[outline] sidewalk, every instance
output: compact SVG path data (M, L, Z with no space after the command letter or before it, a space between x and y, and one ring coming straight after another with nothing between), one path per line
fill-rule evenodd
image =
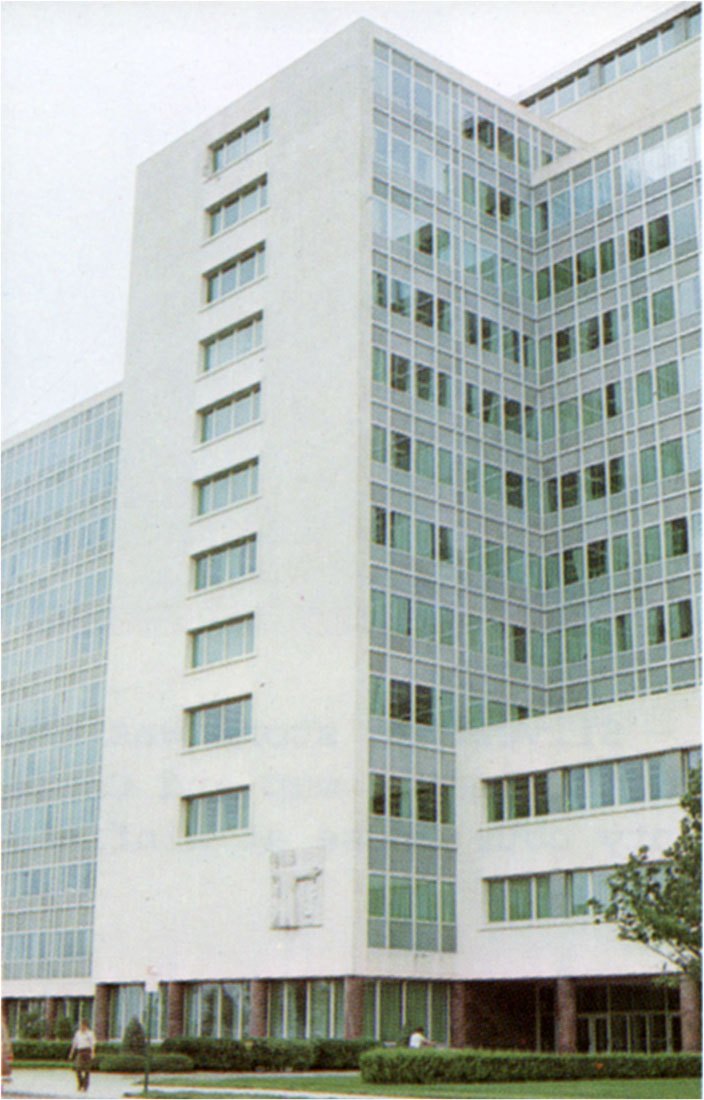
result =
M55 1069L41 1069L19 1068L13 1070L12 1079L2 1084L2 1097L39 1097L51 1100L70 1100L87 1095L78 1092L75 1072L69 1066ZM137 1075L97 1073L91 1073L89 1090L87 1096L96 1100L120 1100L126 1092L139 1093L142 1089L142 1078Z
M67 1067L53 1069L14 1069L11 1081L2 1083L2 1098L35 1098L39 1100L73 1100L87 1095L77 1091L75 1072ZM224 1077L234 1078L238 1075L203 1071L186 1074L195 1081L188 1091L201 1090L216 1100L220 1093L239 1094L243 1099L255 1097L270 1100L306 1100L310 1096L316 1100L341 1100L337 1095L285 1088L288 1074L267 1074L281 1079L281 1087L218 1087ZM141 1075L110 1074L97 1072L91 1073L88 1100L120 1100L124 1097L139 1097L144 1083ZM150 1077L150 1088L168 1094L175 1100L181 1095L181 1090L170 1083L169 1076L156 1073ZM345 1095L344 1100L370 1100L370 1097Z

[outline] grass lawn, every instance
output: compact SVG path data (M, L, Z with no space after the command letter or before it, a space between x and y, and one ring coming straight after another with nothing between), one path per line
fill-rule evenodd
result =
M352 1094L370 1096L403 1097L412 1100L427 1098L445 1098L451 1100L547 1100L562 1098L594 1098L600 1100L619 1098L626 1100L669 1100L673 1098L701 1098L701 1082L696 1078L655 1079L556 1081L534 1082L419 1085L374 1085L363 1082L358 1074L320 1074L278 1075L257 1074L227 1075L209 1079L208 1084L219 1089L245 1090L248 1096L262 1096L262 1090L271 1090L271 1094L282 1096L289 1092L325 1093L341 1097ZM149 1097L178 1096L179 1100L191 1097L214 1097L202 1079L184 1076L168 1078L161 1076L151 1084ZM236 1092L229 1093L219 1092L218 1097L244 1095Z

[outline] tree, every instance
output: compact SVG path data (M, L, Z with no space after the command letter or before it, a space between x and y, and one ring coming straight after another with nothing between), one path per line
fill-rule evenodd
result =
M123 1052L143 1055L145 1051L145 1036L143 1028L140 1022L136 1017L132 1017L128 1023L123 1034L122 1041L122 1048Z
M680 802L686 814L681 822L679 835L671 847L664 851L662 859L651 861L648 846L642 846L608 879L612 898L606 907L592 901L595 918L618 923L618 938L642 943L692 979L699 988L702 974L701 913L701 768L691 772L687 789Z

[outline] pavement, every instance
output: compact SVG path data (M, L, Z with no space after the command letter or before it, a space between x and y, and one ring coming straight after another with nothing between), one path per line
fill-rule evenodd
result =
M71 1067L51 1069L42 1069L20 1068L13 1069L11 1080L2 1082L2 1097L38 1097L50 1100L72 1100L87 1094L78 1092L75 1072ZM97 1100L119 1100L129 1091L138 1095L142 1088L142 1078L137 1075L110 1074L97 1072L91 1074L88 1096Z
M78 1092L74 1070L66 1067L53 1069L14 1068L11 1080L2 1082L2 1098L27 1098L39 1100L72 1100L86 1096L91 1100L120 1100L124 1097L138 1097L142 1095L143 1076L95 1072L91 1074L88 1094ZM255 1097L269 1100L341 1100L333 1094L311 1093L309 1098L304 1091L286 1089L286 1074L266 1075L281 1077L282 1088L217 1088L224 1074L201 1072L186 1075L194 1081L188 1091L203 1089L205 1094L217 1100L219 1093L238 1094L242 1099ZM157 1074L150 1081L150 1088L169 1094L174 1100L178 1100L180 1089L171 1085L168 1077ZM343 1100L369 1100L369 1097L357 1097L350 1095Z

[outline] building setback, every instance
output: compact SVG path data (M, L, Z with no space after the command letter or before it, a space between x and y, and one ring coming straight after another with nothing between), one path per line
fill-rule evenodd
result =
M159 1035L398 1038L420 1023L440 1043L552 1050L692 1050L699 1042L693 989L655 984L661 960L591 919L589 898L607 898L609 870L644 842L660 853L677 835L687 771L698 764L700 657L699 5L681 4L513 102L361 19L147 161L138 171L126 365L122 390L6 446L6 690L4 1008L13 1030L27 1011L72 1015L89 998L98 1036L115 1039L144 1008L146 975L156 975ZM80 535L89 498L65 487L77 468L104 487L94 511L106 555L96 565ZM97 684L81 714L59 702ZM83 428L94 417L113 426L96 444ZM122 402L118 489L113 472Z

